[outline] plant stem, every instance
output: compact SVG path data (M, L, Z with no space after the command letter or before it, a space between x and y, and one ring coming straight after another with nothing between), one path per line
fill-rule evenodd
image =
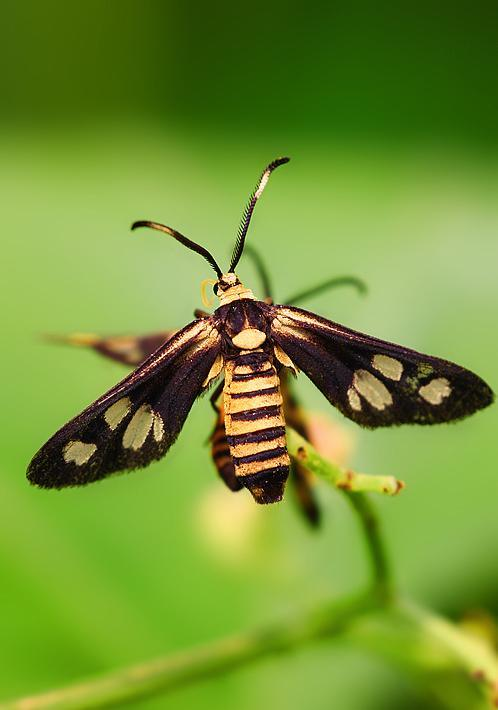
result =
M394 597L389 566L377 516L370 500L362 490L394 495L404 486L390 476L368 476L345 471L324 459L296 432L289 430L289 452L311 471L341 490L347 497L358 516L364 533L373 573L373 581L366 591L298 614L264 630L250 632L214 642L203 647L133 666L64 688L2 704L3 710L70 710L118 705L149 696L170 691L213 676L224 674L260 659L295 649L313 641L343 635L361 647L381 655L402 666L416 678L418 687L449 709L482 710L491 702L497 703L498 659L492 649L457 626L429 611Z
M287 441L289 453L313 473L336 487L349 492L373 492L388 495L397 495L404 487L404 483L392 476L372 475L357 473L343 468L322 457L310 444L293 429L287 428Z
M312 642L343 636L358 647L376 654L401 667L414 677L418 692L438 700L441 705L452 710L484 710L497 700L498 661L494 652L483 640L472 636L447 620L406 600L396 601L385 607L368 592L338 602L321 605L310 611L301 612L265 630L250 632L211 643L201 648L164 657L46 693L25 698L1 705L2 710L71 710L117 706L156 694L163 694L208 678L231 672L258 660L294 650Z
M387 553L382 536L380 532L380 524L370 500L363 494L346 492L349 501L356 512L357 513L365 535L365 541L370 560L373 578L373 593L377 595L380 601L387 603L393 598L392 580L390 570Z
M163 693L209 677L225 673L265 657L288 651L325 636L337 635L346 629L352 620L378 606L369 593L331 604L327 604L285 620L274 627L217 641L195 650L164 657L46 693L25 698L2 705L3 710L70 710L118 705L158 693Z
M380 600L387 601L392 595L390 573L385 546L381 535L379 522L372 502L360 491L367 491L390 495L396 495L404 487L403 483L391 476L376 476L356 473L352 471L346 471L337 465L323 458L312 445L292 429L288 429L287 435L289 453L313 473L338 488L345 494L356 513L362 526L372 567L373 581L373 590Z

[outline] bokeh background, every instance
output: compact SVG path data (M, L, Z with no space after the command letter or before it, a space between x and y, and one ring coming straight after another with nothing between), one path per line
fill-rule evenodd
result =
M40 334L85 331L108 333L144 332L184 325L199 304L199 282L212 274L198 257L155 233L129 234L130 222L143 217L167 222L209 247L221 261L229 257L242 208L263 166L277 155L289 154L293 161L275 174L255 214L249 237L269 264L278 298L333 275L352 273L365 279L371 288L366 300L345 289L315 298L308 307L346 325L457 361L480 373L496 390L498 277L498 94L496 90L498 10L495 2L393 4L389 3L176 3L151 0L69 3L27 1L3 3L0 144L2 247L2 426L0 544L1 603L0 690L3 698L35 692L281 618L294 609L355 589L366 577L362 541L342 497L318 485L325 518L320 533L309 531L289 498L268 510L225 491L215 474L204 443L213 421L207 398L197 404L169 458L147 469L84 489L54 492L31 489L24 478L27 461L52 432L124 375L122 368L89 352L46 344ZM364 432L342 418L302 377L298 385L307 407L329 415L340 426L351 464L364 472L395 474L408 483L402 497L378 501L399 585L418 600L456 618L472 607L498 612L496 407L454 426ZM421 706L416 685L379 659L337 642L308 648L137 706L151 708L265 707L370 709ZM242 278L255 285L255 273L247 260L239 267Z

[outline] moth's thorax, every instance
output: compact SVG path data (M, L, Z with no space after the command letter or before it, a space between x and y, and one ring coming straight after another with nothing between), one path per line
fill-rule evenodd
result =
M256 299L252 291L243 285L234 273L226 273L228 274L223 274L218 283L218 295L220 302L220 306L226 305L234 301L243 299L256 300Z
M223 341L224 355L229 358L243 351L250 351L267 347L269 332L269 323L261 304L253 296L252 298L235 299L227 305L221 306L219 310L223 321Z

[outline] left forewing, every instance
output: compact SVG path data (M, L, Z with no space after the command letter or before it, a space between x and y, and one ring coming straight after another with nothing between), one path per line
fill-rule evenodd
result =
M220 372L216 364L220 359L220 336L212 317L195 321L177 333L138 368L62 428L35 455L28 468L28 478L34 484L49 488L82 485L105 477L115 472L142 467L163 456L177 437L195 399L204 390L213 368Z
M272 337L281 350L309 377L333 405L349 418L366 427L390 426L405 423L431 424L459 419L487 406L493 401L493 393L486 383L475 374L451 362L430 356L351 330L298 308L283 306L268 306L268 313L272 319Z

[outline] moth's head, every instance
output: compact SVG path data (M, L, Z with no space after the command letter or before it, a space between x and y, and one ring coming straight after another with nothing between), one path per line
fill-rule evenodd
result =
M237 275L233 272L229 272L223 275L214 283L213 288L214 293L219 299L220 305L226 305L234 300L247 299L255 300L255 297L252 291L244 286Z
M213 290L216 295L220 296L232 288L237 286L241 284L239 277L233 272L229 272L221 275L221 277L215 283L213 286Z
M167 233L188 248L198 253L205 258L215 271L218 277L213 288L215 294L219 297L222 305L229 297L231 301L236 293L252 293L247 289L245 289L235 273L235 269L243 253L246 235L256 203L262 194L272 172L281 165L289 162L290 158L284 157L275 160L268 165L263 172L254 191L251 195L243 214L234 248L230 265L227 272L223 272L214 258L208 250L189 239L177 231L165 225L149 221L137 221L132 226L132 230L141 227L147 227Z

